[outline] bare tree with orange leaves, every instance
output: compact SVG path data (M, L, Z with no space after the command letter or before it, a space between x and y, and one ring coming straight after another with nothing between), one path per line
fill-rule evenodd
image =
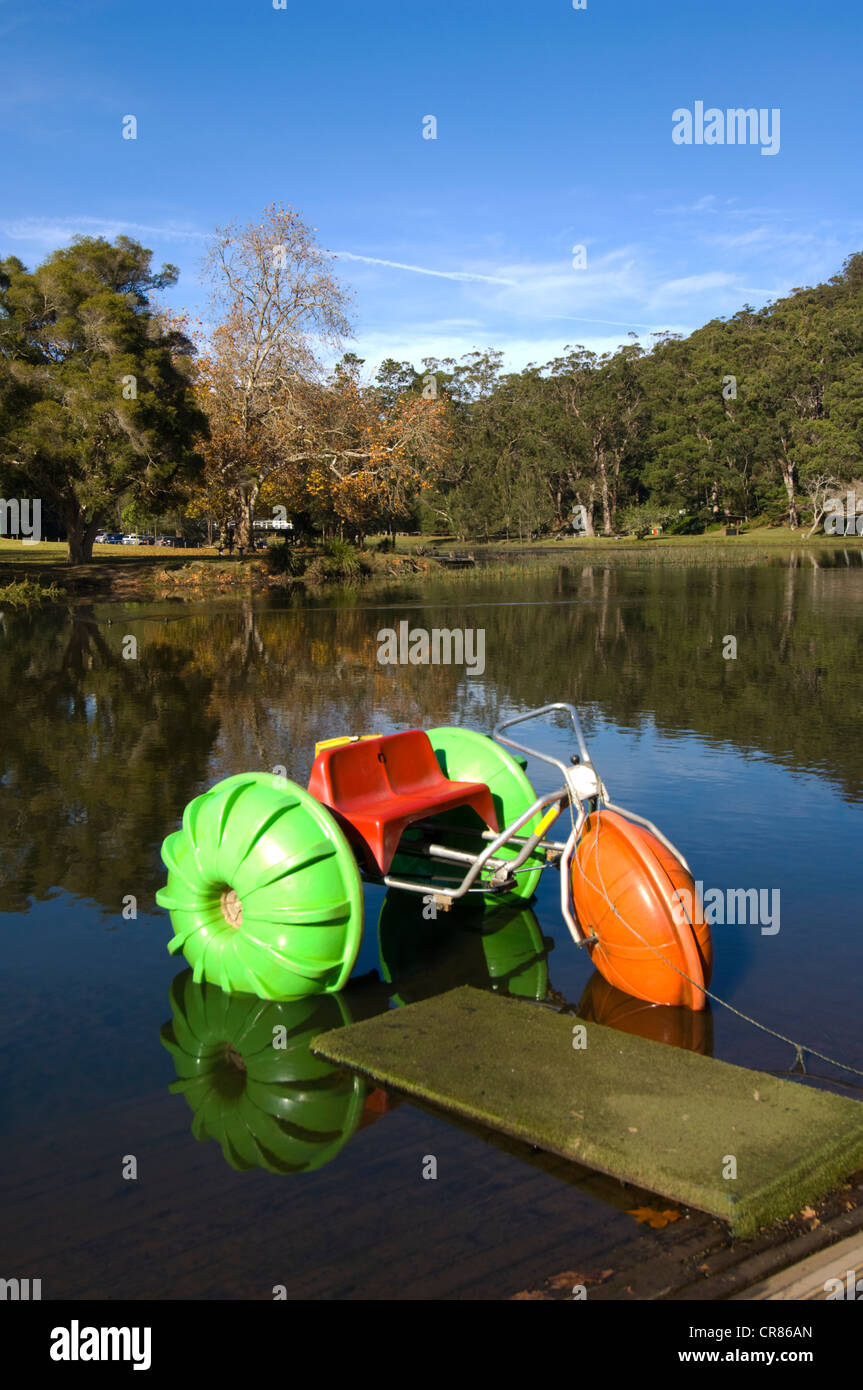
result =
M298 510L311 510L332 524L347 524L361 534L382 521L390 531L437 470L447 434L444 403L407 396L387 402L379 390L361 385L356 365L343 365L327 378L319 359L325 349L337 347L350 330L346 314L348 297L332 271L332 256L318 245L311 228L292 210L273 204L261 221L217 230L207 261L217 325L199 369L199 393L211 423L205 470L194 506L238 517L238 543L249 545L255 508L259 501L284 501Z

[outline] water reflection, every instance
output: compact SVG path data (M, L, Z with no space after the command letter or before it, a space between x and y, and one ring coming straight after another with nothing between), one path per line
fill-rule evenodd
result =
M46 900L58 886L118 912L124 894L140 894L152 878L154 849L205 772L219 725L218 712L212 708L213 678L202 668L189 644L180 640L140 642L136 658L123 657L124 636L133 630L127 616L109 623L89 604L71 610L47 609L36 616L5 614L0 670L0 707L5 715L0 760L0 912L26 912L32 900Z
M310 1044L316 1035L464 984L544 1000L548 986L547 955L549 947L530 908L501 910L490 921L472 912L450 914L450 922L424 922L411 895L391 892L385 896L379 919L380 978L363 978L339 994L272 1003L246 994L228 995L212 983L195 983L190 969L175 977L170 990L172 1017L161 1029L161 1042L173 1057L177 1077L170 1090L183 1095L193 1114L192 1132L199 1141L218 1141L227 1164L240 1170L258 1167L284 1174L312 1171L332 1161L356 1131L393 1109L393 1098L312 1053Z
M432 997L458 985L471 985L522 998L544 1001L548 990L548 953L552 943L544 937L534 913L529 906L500 907L483 915L482 908L466 905L425 921L416 895L390 890L384 897L378 921L378 945L383 979L394 986L393 1002L404 1005Z
M360 1079L313 1055L309 1044L317 1034L353 1021L344 996L329 995L283 1003L267 1002L245 995L227 995L213 984L196 984L189 970L173 979L170 994L172 1017L161 1029L161 1043L171 1053L177 1073L171 1092L183 1094L193 1114L192 1132L199 1141L216 1140L228 1165L238 1170L261 1168L284 1174L314 1170L333 1160L360 1124L367 1090Z
M405 593L388 605L372 595L319 606L286 599L241 600L219 605L84 605L2 615L0 687L5 733L0 750L0 910L22 912L60 887L116 913L126 892L146 902L162 881L157 849L193 795L225 774L277 766L305 785L316 740L339 733L459 723L489 730L502 714L564 696L585 709L588 729L595 709L622 729L694 732L706 740L752 749L790 767L825 772L852 800L863 795L863 743L857 694L863 681L863 575L857 548L809 553L781 565L615 568L590 565L495 582L478 575L461 588L426 586L420 606L409 610ZM376 633L406 611L420 624L486 629L486 676L472 680L457 666L381 666ZM737 639L737 660L722 657L726 633Z
M316 1035L468 984L539 1003L548 1000L582 1018L654 1040L708 1054L712 1053L712 1015L652 1006L626 996L595 973L576 1009L549 987L548 955L553 943L544 937L531 907L502 909L488 916L468 909L441 915L435 922L422 919L411 895L390 891L383 900L378 923L380 973L356 981L340 994L271 1003L248 995L227 995L215 985L195 982L189 969L175 978L170 991L172 1018L161 1028L161 1043L172 1055L177 1074L170 1091L183 1095L193 1114L192 1132L199 1141L216 1140L228 1165L240 1171L255 1167L286 1175L312 1171L334 1160L357 1131L378 1119L401 1102L385 1091L315 1055L310 1046Z
M695 1012L685 1008L654 1005L632 997L609 983L596 970L589 980L577 1008L578 1016L589 1022L593 1022L653 1041L675 1046L709 1056L713 1056L713 1017L709 1001L706 1009Z
M426 1139L428 1118L413 1102L388 1119L396 1099L308 1055L314 1034L466 982L710 1053L710 1017L653 1010L588 981L591 965L564 931L553 870L540 883L532 915L423 923L416 900L409 918L370 889L359 973L343 996L284 1006L194 985L187 971L174 985L163 1041L176 1066L177 1097L162 1090L167 1053L154 1042L171 973L168 919L152 909L165 875L158 849L193 797L232 772L278 767L305 784L316 740L339 733L462 724L488 731L498 718L561 696L578 702L609 790L658 821L709 885L782 887L782 931L775 936L728 924L717 937L717 992L745 1013L859 1067L860 851L863 774L863 569L853 546L755 565L593 566L501 578L480 574L406 591L320 599L76 605L0 615L0 915L5 961L7 1202L2 1222L9 1249L45 1251L39 1271L72 1298L120 1288L136 1298L165 1294L116 1244L117 1222L159 1242L148 1268L187 1268L170 1283L180 1296L201 1297L200 1251L209 1238L201 1180L218 1208L235 1190L234 1168L247 1167L241 1215L224 1237L219 1296L237 1296L237 1247L250 1252L245 1272L253 1283L273 1250L274 1199L296 1262L298 1297L317 1270L316 1295L422 1292L429 1245L441 1271L471 1264L493 1288L501 1257L493 1229L484 1252L473 1219L493 1184L516 1193L509 1211L545 1211L552 1228L576 1239L565 1260L604 1259L613 1225L565 1184L626 1210L639 1204L635 1192L487 1132L450 1117L446 1137L465 1177L432 1215L404 1153ZM486 674L470 680L459 667L379 666L376 632L408 615L416 625L485 628ZM104 1222L93 1224L93 1174L113 1172L111 1156L151 1142L163 1149L163 1182L142 1189L136 1218L100 1197ZM718 1010L716 1054L733 1063L775 1070L794 1061L785 1046ZM507 1252L533 1248L535 1220L506 1224ZM383 1209L398 1213L383 1266L373 1216ZM57 1123L71 1135L70 1163L56 1167ZM44 1038L63 1038L64 1066L53 1065ZM180 1094L207 1153L191 1144ZM737 661L722 658L725 634L737 635ZM138 898L137 921L120 915L128 894ZM320 1266L320 1226L329 1230L326 1270ZM286 1048L272 1049L272 1026L285 1028ZM559 1185L531 1184L530 1164ZM546 749L560 749L559 729L547 729ZM125 637L136 637L137 657L124 656ZM297 1176L274 1186L264 1171ZM93 1259L74 1260L85 1239Z

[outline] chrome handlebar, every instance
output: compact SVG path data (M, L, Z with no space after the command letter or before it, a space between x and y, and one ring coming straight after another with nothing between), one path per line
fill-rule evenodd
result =
M572 704L565 702L555 702L499 722L493 732L494 739L505 746L554 766L563 773L566 786L578 804L580 813L584 812L573 783L573 768L558 759L503 736L502 731L516 725L553 712L564 711L569 713L578 744L581 764L595 770L589 754L577 710ZM650 830L684 867L689 872L688 862L680 852L652 821L611 802L604 785L597 773L598 802Z
M553 757L503 736L501 731L523 722L557 711L565 711L569 713L578 744L581 762L592 767L592 763L587 747L577 711L573 705L565 702L555 702L503 721L496 726L493 732L493 738L503 745L552 765L567 774L567 765Z

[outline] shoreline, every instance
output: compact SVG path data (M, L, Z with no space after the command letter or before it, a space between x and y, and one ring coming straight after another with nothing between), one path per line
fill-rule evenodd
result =
M116 547L97 546L90 564L69 565L63 542L40 542L38 548L0 539L0 604L9 585L8 603L30 606L38 602L97 598L112 601L155 599L168 596L193 599L209 594L241 591L260 594L303 590L319 595L349 589L372 590L379 585L453 582L458 588L482 578L496 580L512 573L600 563L636 567L659 565L746 564L814 559L817 552L857 550L863 561L863 539L857 537L814 535L777 528L761 528L732 537L713 532L699 536L618 539L602 537L526 542L493 542L471 545L469 563L462 567L445 563L448 557L464 555L463 543L447 540L430 545L423 537L403 537L395 552L370 551L375 560L375 571L364 579L311 585L302 578L269 573L261 555L225 559L213 547L179 555L175 550L130 546L130 554L116 555ZM21 586L21 596L16 599L14 586Z

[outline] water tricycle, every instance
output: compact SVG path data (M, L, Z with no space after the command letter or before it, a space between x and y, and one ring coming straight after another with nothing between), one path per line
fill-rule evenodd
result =
M341 991L351 975L363 937L363 881L418 895L427 918L466 899L489 907L531 898L544 871L560 873L560 912L573 940L612 986L649 1003L704 1010L712 965L711 933L697 907L695 884L684 857L649 820L612 803L589 755L577 711L571 704L557 702L507 718L488 735L462 727L338 737L317 744L308 790L275 773L249 772L229 777L188 803L181 829L168 836L161 850L169 880L156 899L169 912L174 933L168 951L183 951L196 982L207 981L227 991L278 1001ZM506 736L515 726L558 711L569 716L579 750L566 762ZM537 796L526 775L527 756L554 766L563 778L557 789ZM557 820L563 819L565 839L549 837Z

